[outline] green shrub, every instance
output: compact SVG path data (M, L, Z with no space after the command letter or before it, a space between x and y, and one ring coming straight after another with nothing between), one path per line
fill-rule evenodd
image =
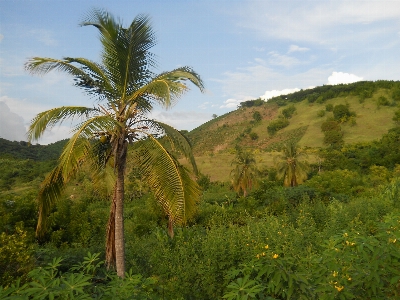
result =
M257 133L253 132L252 131L249 135L252 141L253 140L257 140L259 137Z
M333 104L326 104L325 109L326 111L331 112L333 111Z
M319 110L317 114L318 117L324 117L326 113L325 110Z
M262 119L262 117L259 111L255 111L253 114L253 118L255 122L260 122Z
M391 103L390 102L385 96L380 96L377 100L377 105L380 106L390 106Z
M267 130L270 135L273 135L278 131L288 126L289 124L289 123L288 119L284 118L279 118L273 121L268 125Z
M290 119L296 110L296 108L293 104L291 105L286 108L282 110L282 114L286 119Z

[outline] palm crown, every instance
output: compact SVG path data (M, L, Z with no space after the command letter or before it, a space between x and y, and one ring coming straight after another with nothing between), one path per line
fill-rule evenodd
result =
M150 111L155 103L167 108L171 107L182 94L188 90L187 81L191 82L203 92L204 87L200 77L190 67L183 67L156 75L149 69L155 66L154 56L149 50L156 42L147 16L140 15L135 18L128 28L124 28L109 13L99 10L94 10L87 21L81 24L94 26L99 30L102 47L101 64L82 58L70 58L56 59L35 57L29 60L25 66L30 73L41 75L54 70L65 72L73 76L76 85L98 100L94 107L66 106L49 110L38 114L32 121L28 131L28 137L30 141L39 139L46 129L71 118L80 121L73 131L73 135L65 146L55 169L50 173L42 184L39 196L39 217L37 233L40 238L47 226L46 220L52 206L60 196L67 182L84 163L89 164L97 181L101 178L112 185L113 192L107 236L107 262L111 265L117 264L118 275L124 276L124 265L119 265L124 256L123 235L123 223L124 175L129 144L133 144L130 154L145 178L149 183L172 224L184 222L193 212L200 195L199 188L186 169L179 165L176 159L161 143L157 136L162 135L169 140L176 150L190 159L195 171L196 167L191 151L190 145L186 138L171 126L147 118L146 114Z

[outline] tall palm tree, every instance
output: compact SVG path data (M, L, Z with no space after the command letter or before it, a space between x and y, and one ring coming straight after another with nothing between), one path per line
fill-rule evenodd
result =
M309 169L308 165L304 162L300 160L307 154L299 150L297 144L293 142L289 142L285 144L283 150L283 154L276 158L280 161L276 162L277 168L277 177L280 179L284 178L284 186L291 187L297 186L302 183L307 179L307 173Z
M102 48L100 64L84 58L68 58L58 59L33 57L24 66L30 73L42 75L54 70L65 72L73 76L76 85L98 100L94 107L64 106L39 113L31 122L28 132L29 141L38 140L47 129L68 119L80 120L73 130L73 135L64 148L56 167L45 179L41 186L38 198L39 208L39 218L36 232L38 237L42 237L48 225L47 218L53 205L61 195L67 183L84 164L90 166L94 179L113 183L112 201L107 229L106 246L106 261L109 266L115 266L119 276L124 278L125 268L124 229L123 218L125 172L128 152L128 144L132 145L129 155L140 169L144 178L148 181L169 219L171 225L185 222L194 211L196 202L200 196L200 188L192 178L188 170L182 167L157 137L164 136L173 146L190 160L196 172L196 168L189 142L181 133L170 126L145 117L156 103L168 109L188 88L188 80L203 92L203 83L199 76L189 67L183 67L156 75L149 69L155 66L154 56L149 50L156 43L148 16L138 15L128 28L124 28L112 15L105 11L94 9L87 20L81 26L91 25L99 29Z
M232 185L234 190L239 194L243 193L244 198L248 195L248 191L252 189L255 181L257 171L256 166L256 162L252 153L248 151L244 151L238 148L235 159L232 161L232 165L235 165L234 169L231 172L231 179Z

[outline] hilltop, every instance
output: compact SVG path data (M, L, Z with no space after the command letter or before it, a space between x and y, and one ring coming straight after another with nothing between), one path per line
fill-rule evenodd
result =
M315 148L328 147L324 142L324 134L321 129L321 125L326 121L334 118L332 108L339 105L344 105L355 115L351 118L344 120L339 120L344 143L349 144L374 141L380 138L397 124L393 120L395 112L399 110L400 98L400 81L383 81L372 81L357 82L352 84L326 85L272 98L266 102L260 99L243 102L236 110L216 118L187 133L201 172L210 175L212 180L228 180L230 165L236 145L248 149L253 150L259 163L263 166L271 165L275 151L279 151L283 142L292 139L298 142L302 148ZM280 123L287 126L281 129Z

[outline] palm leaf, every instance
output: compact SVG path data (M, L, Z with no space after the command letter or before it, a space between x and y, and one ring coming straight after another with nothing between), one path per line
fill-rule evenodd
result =
M189 80L203 91L204 91L204 85L198 74L196 74L190 67L182 67L169 72L165 72L155 77L149 82L133 92L132 94L127 97L127 103L137 103L138 99L149 98L166 108L170 107L189 89L184 81Z
M44 234L48 226L47 221L49 215L53 205L56 201L61 195L65 188L65 183L64 179L62 175L62 170L60 166L55 167L50 174L46 176L45 180L42 182L38 196L38 202L39 214L37 227L36 234L40 239Z
M98 113L98 109L84 107L66 106L52 109L40 113L32 120L30 126L28 130L28 141L38 140L42 135L46 129L50 129L54 127L57 123L62 124L62 122L69 118L73 119L78 117L87 116L94 113Z
M151 121L153 122L163 130L166 136L165 136L168 140L174 149L175 150L184 155L186 159L188 159L192 166L195 175L198 175L198 171L196 163L193 155L191 146L190 142L187 137L173 127L161 122L155 121Z
M193 213L195 209L195 204L198 200L200 196L200 189L196 182L190 178L189 174L186 169L179 165L175 158L153 137L149 136L147 140L137 143L134 153L134 159L139 166L145 179L148 183L165 212L173 223L184 223Z

